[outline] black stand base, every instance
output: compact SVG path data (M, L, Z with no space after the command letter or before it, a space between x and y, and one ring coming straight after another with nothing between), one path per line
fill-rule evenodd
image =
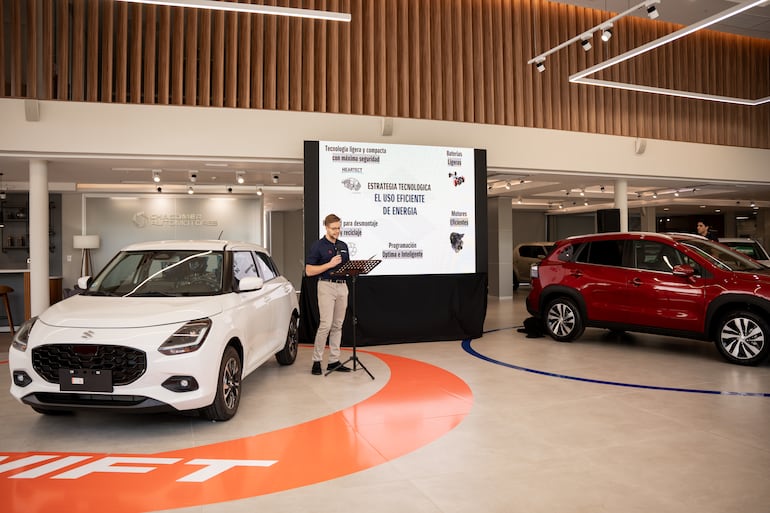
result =
M349 358L342 363L343 366L348 363L352 361L353 362L352 369L354 371L360 370L364 370L370 377L373 381L375 379L371 372L370 372L355 354ZM334 372L336 370L330 370L332 371L327 371L325 375L331 374L329 373ZM360 366L360 369L357 368L357 365Z

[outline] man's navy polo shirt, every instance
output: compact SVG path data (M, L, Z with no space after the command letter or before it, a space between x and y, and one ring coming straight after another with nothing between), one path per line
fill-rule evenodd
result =
M312 245L306 261L307 264L314 265L321 265L329 262L339 251L342 258L342 265L350 260L348 248L347 244L338 239L335 244L331 242L324 236ZM321 279L340 279L330 275L337 268L336 267L326 271L318 276Z

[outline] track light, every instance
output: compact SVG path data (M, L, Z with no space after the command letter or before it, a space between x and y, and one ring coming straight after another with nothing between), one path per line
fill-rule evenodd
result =
M162 187L160 186L159 185L156 189L158 193L162 193Z
M242 172L237 172L236 175L236 180L238 184L242 184L245 182L244 173Z
M538 72L544 72L546 68L544 63L545 59L542 59L535 62L535 66Z
M750 206L750 207L754 208L756 205L757 204L753 201L751 201Z
M674 192L674 196L676 197L680 197L678 196L680 195L678 190Z
M605 187L606 186L602 185L600 187L600 192L603 192L601 193L605 192Z
M263 195L263 191L262 188L258 188L256 193L258 197Z
M505 187L506 190L510 190L511 189L511 185L510 182L506 182Z
M517 200L517 204L522 204L522 200L520 196Z
M190 182L195 183L197 180L197 171L190 171L189 174L189 178Z
M658 195L657 196L657 192L653 192L653 196L652 194L653 199L657 199Z
M645 3L647 13L649 18L651 19L655 19L659 17L659 13L657 10L656 6L653 4L661 2L659 1L661 0L651 0Z
M582 48L587 52L592 48L591 40L590 42L591 34L589 33L585 34L581 37L581 44Z
M192 185L189 185L188 187L187 194L190 195L194 194L194 190Z
M161 170L155 169L152 172L153 181L156 183L159 183L160 181L160 176Z
M251 14L261 14L344 22L351 22L351 13L276 6L264 5L253 5L228 1L196 0L124 0L129 2L180 7L207 9L218 11L243 12Z
M608 23L610 24L603 25L600 27L602 31L601 37L602 41L607 42L611 39L612 35L612 29L613 23Z
M584 197L585 195L585 189L581 189L579 194L580 194L581 197Z

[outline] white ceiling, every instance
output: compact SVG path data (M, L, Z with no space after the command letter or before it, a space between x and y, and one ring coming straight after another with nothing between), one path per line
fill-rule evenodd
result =
M685 25L689 25L744 2L727 0L662 0L656 6L659 16L658 20ZM710 27L712 30L765 39L770 39L770 8L767 4L762 7L756 7ZM571 4L609 12L618 13L623 12L640 3L641 0L562 0L558 3ZM645 10L640 10L635 15L646 16Z
M303 165L300 160L274 161L263 159L200 160L181 157L160 160L124 155L108 158L76 157L52 155L44 157L48 162L50 189L54 191L80 191L98 193L154 194L158 185L152 182L152 169L160 169L162 193L185 193L190 183L190 174L193 170L197 176L194 188L197 193L226 194L255 194L260 187L264 190L267 210L297 210L303 207ZM561 205L566 212L613 207L615 179L607 176L578 176L564 172L527 172L489 169L488 182L489 197L510 197L513 209L557 209ZM751 212L753 203L762 208L770 208L770 177L766 183L745 184L655 179L636 177L627 179L628 207L655 205L661 209L668 208L672 214L713 213L717 208L724 211ZM735 4L726 0L662 0L658 7L661 20L684 24L689 24L726 9ZM715 29L770 39L770 7L758 7L715 27ZM27 190L28 159L0 153L0 186L10 190ZM626 0L565 0L565 2L612 12L622 12L639 3ZM235 184L236 172L244 172L245 184ZM679 198L673 197L676 190L681 190Z

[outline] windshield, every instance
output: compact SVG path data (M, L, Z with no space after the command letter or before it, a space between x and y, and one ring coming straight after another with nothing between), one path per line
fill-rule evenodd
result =
M684 244L696 250L716 266L724 270L733 271L753 271L765 269L765 267L742 254L723 245L709 240L692 239L680 241Z
M222 293L222 276L223 252L182 250L176 251L153 251L142 251L120 252L96 278L84 294L91 295L146 297L189 296L207 296Z

